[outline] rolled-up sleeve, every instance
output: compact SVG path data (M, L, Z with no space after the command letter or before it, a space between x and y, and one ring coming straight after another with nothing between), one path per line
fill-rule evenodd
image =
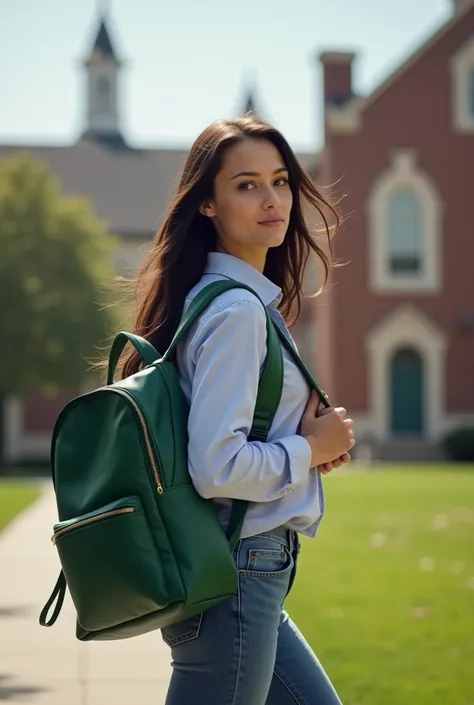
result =
M222 497L260 502L278 499L307 481L311 460L311 447L301 435L288 436L273 442L248 441L254 413L261 367L266 355L266 319L264 310L258 300L242 299L222 306L207 317L202 318L195 331L191 341L194 370L188 426L189 442L188 454L190 475L198 492L205 498Z

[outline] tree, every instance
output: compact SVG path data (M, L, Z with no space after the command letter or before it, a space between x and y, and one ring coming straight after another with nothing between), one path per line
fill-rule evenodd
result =
M25 397L38 390L49 392L80 385L91 359L97 358L99 348L114 327L117 310L110 306L110 294L105 293L112 274L112 255L116 242L104 223L96 218L91 202L87 198L64 197L46 165L33 159L28 153L20 153L0 164L0 411L6 397L12 394ZM0 430L4 426L0 415Z

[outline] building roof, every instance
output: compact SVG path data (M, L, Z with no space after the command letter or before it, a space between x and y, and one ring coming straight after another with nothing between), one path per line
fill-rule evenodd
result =
M115 54L106 25L104 20L102 19L97 37L94 46L93 50L97 50L102 52L103 54L108 55L116 59Z
M410 69L415 63L421 59L449 32L459 23L465 20L465 16L469 13L474 11L474 6L471 0L471 4L467 3L464 9L456 13L446 22L445 22L432 34L397 68L363 100L363 108L367 107L374 102Z
M114 61L119 65L119 59L113 47L109 32L104 18L102 16L98 31L91 51L86 61L86 65L95 59L106 59Z
M8 146L0 145L0 160L20 151L27 151L35 158L46 161L57 178L65 195L83 195L91 197L95 205L98 216L107 221L112 231L117 234L132 237L151 237L158 224L160 217L164 212L187 152L173 149L137 150L132 149L117 151L109 149L99 140L81 139L75 144L68 147L12 145Z

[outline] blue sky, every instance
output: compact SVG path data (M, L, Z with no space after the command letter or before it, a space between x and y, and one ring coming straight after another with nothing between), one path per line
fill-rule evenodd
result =
M122 127L129 142L139 145L188 147L204 126L218 118L232 117L241 111L247 81L253 77L257 86L257 104L263 115L283 131L295 149L313 150L322 146L321 73L315 56L322 50L355 50L360 54L355 66L355 90L362 93L370 91L451 15L451 0L258 0L167 0L110 0L108 13L112 40L125 63L122 82ZM99 1L89 0L0 0L0 142L15 142L61 144L73 142L84 126L85 81L81 61L89 50L96 31Z

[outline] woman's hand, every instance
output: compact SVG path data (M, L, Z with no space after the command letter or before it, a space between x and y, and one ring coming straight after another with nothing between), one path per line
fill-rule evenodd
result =
M343 465L349 463L351 460L351 456L349 453L345 453L344 455L337 459L328 463L323 464L318 467L318 469L321 473L321 474L325 475L332 471L333 469L337 469Z
M347 413L344 408L326 408L321 404L317 393L313 392L308 402L301 424L301 432L311 446L312 452L312 467L318 467L322 473L326 474L332 470L350 461L350 456L348 451L355 443L352 429L354 421L346 418Z
M351 456L348 452L344 454L331 462L326 463L318 467L318 469L324 476L330 472L334 469L338 469L343 465L349 463L351 460ZM329 408L325 406L322 402L320 402L316 414L317 417L321 416L328 412Z

